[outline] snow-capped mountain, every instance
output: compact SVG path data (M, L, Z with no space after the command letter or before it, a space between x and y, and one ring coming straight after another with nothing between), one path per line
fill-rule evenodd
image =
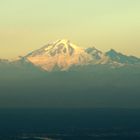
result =
M0 60L0 64L6 63L11 65L15 65L17 67L21 67L22 65L22 68L27 67L34 67L41 69L41 70L50 71L56 70L61 71L66 71L76 66L86 66L103 65L107 65L110 67L119 67L133 65L139 65L140 67L140 59L136 57L132 56L128 56L118 52L112 49L109 51L105 53L99 50L94 47L85 48L79 47L75 45L68 40L64 39L60 40L58 40L50 43L37 50L34 51L23 57L19 57L19 58L13 61L4 60Z
M136 64L140 64L140 59L136 57L132 56L128 56L121 53L117 52L113 49L109 50L111 51L106 52L106 54L112 61L122 64L132 64L130 65Z
M50 71L55 70L65 71L72 67L76 66L95 65L109 65L114 67L118 67L126 65L139 64L140 64L140 59L133 56L127 56L117 52L116 51L112 49L109 51L105 53L99 50L94 47L85 48L79 47L68 40L64 39L60 40L58 40L54 42L48 44L39 49L32 52L25 56L24 59L25 61L34 65L46 71ZM23 57L22 60L23 62Z
M57 68L63 71L68 69L72 66L77 65L85 65L90 64L92 60L92 56L86 52L84 48L81 48L73 44L68 40L58 40L58 41L51 43L50 43L47 45L38 50L34 51L26 56L25 57L28 61L32 63L36 66L40 67L45 70L48 71L50 71Z

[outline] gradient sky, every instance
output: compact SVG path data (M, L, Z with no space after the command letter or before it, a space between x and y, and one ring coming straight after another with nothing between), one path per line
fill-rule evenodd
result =
M97 48L101 50L106 51L112 48L116 49L118 51L128 54L132 54L140 57L140 0L0 0L0 58L11 58L15 57L19 55L25 55L26 53L41 47L46 44L50 41L54 41L58 39L62 39L65 38L70 40L74 43L83 47L95 46Z

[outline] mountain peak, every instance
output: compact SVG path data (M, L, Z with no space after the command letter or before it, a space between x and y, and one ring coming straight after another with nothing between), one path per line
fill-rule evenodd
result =
M70 40L66 39L60 39L62 40L58 40L55 42L62 43L66 43L64 44L70 43Z
M44 51L43 50L47 52L49 51L53 51L53 50L57 53L58 51L58 53L62 52L65 53L69 51L73 51L75 49L80 48L69 41L71 40L65 39L60 39L62 40L58 40L54 42L50 43L46 45L40 49L40 50Z
M88 64L88 63L91 59L91 55L87 54L84 49L73 44L68 40L66 39L61 39L63 40L58 40L52 43L50 43L46 45L40 49L37 50L33 52L26 56L26 57L29 61L37 66L38 66L44 69L45 70L50 71L54 69L54 68L58 68L61 70L66 70L70 67L74 65L81 65Z
M106 51L106 55L111 57L115 57L119 55L123 55L122 54L113 49L110 49L107 53Z
M115 49L111 49L107 52L110 53L118 54L116 53L118 53Z

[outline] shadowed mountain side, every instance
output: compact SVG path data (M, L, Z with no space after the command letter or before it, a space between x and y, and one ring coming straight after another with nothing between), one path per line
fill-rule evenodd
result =
M71 70L63 72L53 72L49 73L42 71L35 67L28 67L21 70L21 68L6 66L0 72L0 104L1 108L12 107L21 108L19 107L28 108L41 108L39 107L48 108L84 108L101 107L135 108L140 108L139 98L140 100L140 69L138 66L117 68L115 69L110 69L107 65L97 66L82 67L72 68ZM5 70L9 67L10 70Z

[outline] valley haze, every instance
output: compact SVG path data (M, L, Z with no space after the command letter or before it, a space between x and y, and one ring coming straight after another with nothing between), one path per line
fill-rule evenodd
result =
M0 59L0 64L0 91L0 107L3 108L139 108L140 106L139 100L140 96L140 59L134 56L128 56L121 53L113 49L107 52L103 52L99 50L94 47L84 48L79 47L68 40L62 39L50 43L24 56L12 61Z

